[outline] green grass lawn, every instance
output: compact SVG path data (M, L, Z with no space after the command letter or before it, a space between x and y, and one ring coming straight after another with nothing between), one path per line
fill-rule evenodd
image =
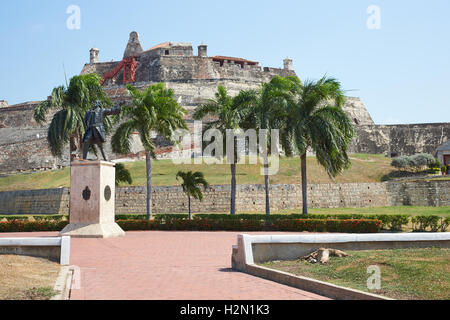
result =
M445 216L450 215L450 207L430 207L408 206L397 206L395 207L378 207L356 208L328 208L324 209L310 208L308 211L313 214L377 214L393 214L422 215L436 215ZM301 210L284 210L280 213L301 213Z
M408 206L398 206L396 207L378 207L356 208L309 208L308 210L309 214L384 214L397 214L414 215L429 215L450 216L450 206L442 207L430 207ZM301 209L297 210L290 210L272 211L271 214L302 214ZM239 214L263 214L266 212L260 211L254 211L250 212L236 212ZM229 212L219 212L221 213L214 212L213 214L229 214ZM188 214L185 212L177 212L183 214ZM0 215L0 220L5 216ZM28 217L33 215L24 215ZM194 211L193 215L195 215Z
M230 184L230 166L226 164L220 165L200 165L190 164L176 165L170 160L157 160L152 162L152 183L156 186L163 186L180 185L175 177L178 170L189 171L202 171L210 184ZM0 191L42 189L64 187L69 187L69 180L70 172L69 168L60 170L21 174L17 174L0 178ZM381 178L392 170L390 164L391 160L381 155L351 154L352 167L336 178L335 182L341 183L360 182L380 182ZM270 184L297 184L301 183L300 170L300 161L298 157L291 158L281 157L278 174L270 177ZM264 180L260 173L260 165L243 164L237 166L237 184L263 184ZM308 169L308 183L331 183L334 181L329 178L324 169L319 165L314 157L308 157L307 161ZM145 166L145 161L137 161L124 164L130 170L133 180L133 185L142 186L146 185Z
M312 264L303 260L267 262L263 266L332 283L338 285L378 294L397 299L419 299L446 300L450 299L450 249L432 248L428 249L406 249L359 251L345 251L352 256L342 258L330 257L329 263L325 265L317 264ZM366 285L369 274L367 274L367 266L376 265L381 269L381 290L368 290Z

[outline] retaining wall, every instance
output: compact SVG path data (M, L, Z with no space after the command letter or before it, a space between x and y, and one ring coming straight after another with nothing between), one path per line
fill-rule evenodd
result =
M397 206L405 205L422 206L450 206L450 181L422 182L349 183L343 184L308 184L308 204L311 208L366 207ZM0 192L0 214L68 214L69 208L69 190L65 188L56 189ZM153 213L174 213L187 212L187 198L180 187L154 187L152 193ZM210 187L204 194L203 202L192 200L192 211L197 213L218 212L229 212L230 200L230 185L216 185ZM146 213L146 187L124 187L116 189L116 214L139 213ZM270 190L271 210L298 209L302 208L301 185L272 185ZM265 207L265 194L263 185L238 185L236 199L237 212L264 211Z

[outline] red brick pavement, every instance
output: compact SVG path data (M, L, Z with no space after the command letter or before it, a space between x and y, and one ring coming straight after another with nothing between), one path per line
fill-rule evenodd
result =
M231 300L235 299L250 300L282 300L327 299L318 295L239 272L231 270L231 259L232 245L236 244L237 232L128 232L124 238L101 239L72 239L70 263L78 267L80 271L79 289L72 288L71 299L106 300L125 299L148 300L185 300L210 299ZM56 233L31 233L27 234L2 234L1 237L10 236L50 236ZM76 278L73 284L77 284Z

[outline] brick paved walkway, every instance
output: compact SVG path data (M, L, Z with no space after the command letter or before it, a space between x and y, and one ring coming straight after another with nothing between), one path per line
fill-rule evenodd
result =
M237 232L127 232L126 237L109 239L71 239L71 264L79 267L81 271L80 289L72 289L71 299L162 299L190 300L205 299L219 299L230 300L234 299L253 300L325 299L324 297L232 270L231 265L232 244L236 244ZM27 236L56 235L51 233L32 233ZM25 236L22 234L9 234L9 236Z

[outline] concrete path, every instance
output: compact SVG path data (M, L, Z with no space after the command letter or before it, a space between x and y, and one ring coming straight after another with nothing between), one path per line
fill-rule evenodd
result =
M71 299L96 299L109 300L113 299L162 300L186 300L209 299L231 300L235 299L250 300L278 300L327 299L318 295L232 270L231 265L232 244L236 244L237 232L127 232L126 237L109 239L71 239L71 265L77 266L79 277L74 279ZM42 236L55 235L55 233L31 233L26 236ZM24 234L0 234L0 237L9 236L24 236Z

